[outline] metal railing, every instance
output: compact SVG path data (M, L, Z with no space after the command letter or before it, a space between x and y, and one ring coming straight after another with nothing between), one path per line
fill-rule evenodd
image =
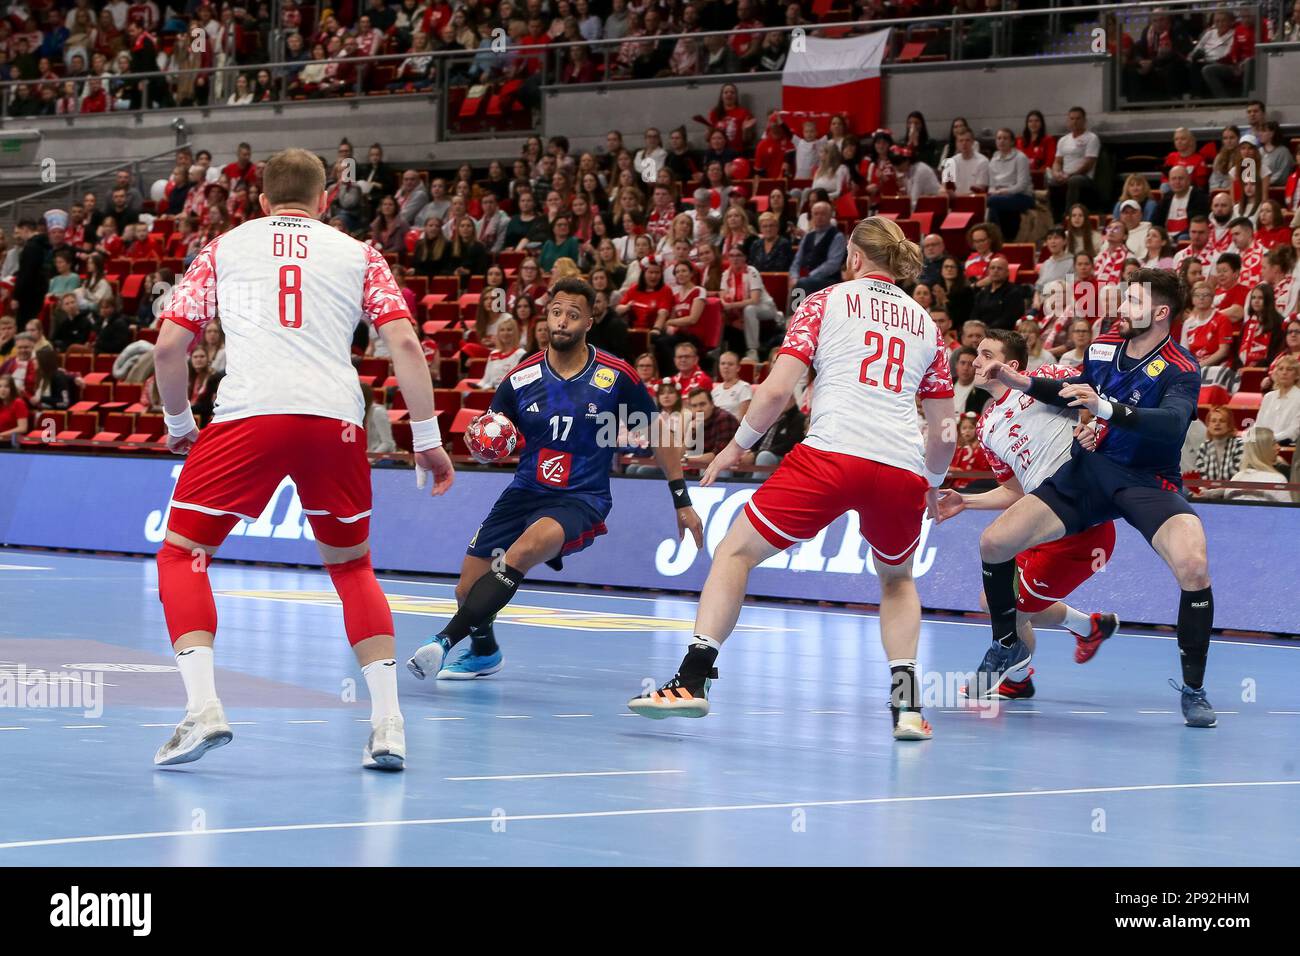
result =
M64 180L58 176L55 168L56 179L53 185L5 202L0 202L0 221L6 222L33 215L51 207L52 202L62 201L65 207L82 198L85 192L93 191L90 186L114 176L121 170L130 170L132 185L137 188L145 187L144 176L145 170L155 166L159 172L170 174L174 166L173 159L176 151L183 148L193 148L189 141L182 141L172 148L141 158L99 167L92 172L83 173Z
M536 89L564 85L565 60L570 49L582 46L604 69L600 84L645 80L625 55L640 45L661 46L683 40L697 44L702 52L706 38L787 34L793 44L799 37L873 32L885 28L897 29L903 38L925 36L931 43L946 42L948 59L955 62L986 61L1094 53L1092 46L1075 47L1059 43L1064 25L1122 14L1129 23L1160 8L1175 13L1210 13L1221 5L1208 0L1150 0L1123 5L1100 3L1083 6L1062 6L1054 0L1051 8L797 25L777 25L710 33L663 33L652 38L626 37L615 40L555 42L538 47L503 43L474 50L412 52L288 63L285 59L202 68L100 76L111 99L141 105L128 111L196 105L206 109L226 108L223 103L177 103L174 82L183 77L207 77L209 90L232 91L237 74L253 77L262 69L271 73L273 102L281 104L328 95L361 97L376 91L380 67L398 67L411 56L428 56L431 66L420 82L428 86L413 92L441 99L440 132L444 138L456 136L455 117L448 116L449 88L478 80L484 68L487 79L498 80L524 62L537 68L525 76L521 94L534 112L532 130L538 129L542 104ZM0 81L0 124L31 118L29 114L13 115L19 87L38 89L64 80ZM347 80L332 79L325 89L307 90L294 82L303 68L314 62L340 66ZM1229 4L1235 8L1256 12L1256 30L1262 37L1263 10L1279 0L1266 0L1263 7L1258 2ZM707 74L701 69L676 79L717 81L736 74ZM77 115L65 114L59 118L75 123ZM898 64L892 48L886 62ZM493 135L499 130L486 128L481 135Z

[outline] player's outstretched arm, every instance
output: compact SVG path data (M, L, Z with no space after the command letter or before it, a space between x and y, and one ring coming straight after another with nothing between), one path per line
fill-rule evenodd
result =
M656 462L667 478L676 514L678 540L689 530L698 549L703 547L703 532L702 523L691 503L683 473L683 458L685 450L681 435L676 429L665 427L663 419L659 419L651 426L651 439L653 452Z
M1106 421L1112 426L1136 432L1144 437L1164 443L1172 443L1181 441L1195 415L1199 399L1200 379L1193 371L1182 375L1163 395L1159 406L1154 408L1141 408L1101 398L1091 386L1066 380L1068 384L1061 391L1061 396L1069 399L1069 405L1086 409L1099 419Z
M922 412L926 421L926 447L924 467L931 491L927 494L927 505L932 518L940 520L937 490L945 480L956 448L957 422L952 397L922 399Z
M784 408L787 400L804 374L806 365L794 355L783 353L778 355L769 374L757 388L733 440L713 458L702 477L701 486L708 486L714 483L720 473L734 469L746 451L753 447L776 421Z
M454 470L450 459L443 447L434 406L431 378L423 351L411 322L403 320L384 322L378 329L389 350L398 384L408 408L411 425L418 486L424 486L424 471L433 473L434 482L431 492L435 497L445 493L454 482Z
M1015 477L1011 476L996 488L986 492L975 494L964 494L951 488L939 493L936 521L941 522L955 516L964 510L989 510L1002 511L1024 496L1023 488Z
M175 322L163 321L154 349L155 381L163 404L164 416L168 432L167 445L175 454L185 454L198 438L198 429L188 399L188 380L187 353L196 333Z

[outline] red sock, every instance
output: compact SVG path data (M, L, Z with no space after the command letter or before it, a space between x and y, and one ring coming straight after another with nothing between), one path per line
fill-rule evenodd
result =
M343 605L345 630L350 644L354 646L362 641L375 636L394 634L394 627L390 606L376 579L368 553L345 563L325 565Z
M173 644L184 634L194 631L203 631L215 634L217 623L216 609L207 571L209 556L200 549L192 552L169 541L164 543L157 555L159 597L163 605L169 636Z

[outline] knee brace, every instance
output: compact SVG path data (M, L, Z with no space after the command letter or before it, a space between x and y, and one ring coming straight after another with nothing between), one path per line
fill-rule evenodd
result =
M353 646L371 637L392 635L394 631L391 609L374 574L369 553L350 561L326 566L343 607L345 629L349 642Z
M207 572L209 557L201 548L191 552L167 540L157 554L159 597L163 607L169 635L173 645L184 634L199 631L215 634L217 621L215 604Z

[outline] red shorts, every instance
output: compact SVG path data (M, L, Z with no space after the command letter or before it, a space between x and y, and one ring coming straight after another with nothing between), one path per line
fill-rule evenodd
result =
M928 484L924 478L908 470L849 455L819 450L802 444L796 445L744 508L755 529L774 547L785 549L797 542L808 540L849 510L858 512L861 533L870 545L876 561L898 566L908 560L919 542Z
M188 455L172 497L168 529L202 545L219 546L238 519L257 520L286 476L293 480L303 509L318 541L336 547L352 547L367 539L372 499L365 429L337 419L304 415L263 415L208 425Z
M1018 569L1017 610L1029 614L1037 613L1064 599L1108 563L1115 546L1115 527L1111 520L1086 530L1021 552L1016 559Z

